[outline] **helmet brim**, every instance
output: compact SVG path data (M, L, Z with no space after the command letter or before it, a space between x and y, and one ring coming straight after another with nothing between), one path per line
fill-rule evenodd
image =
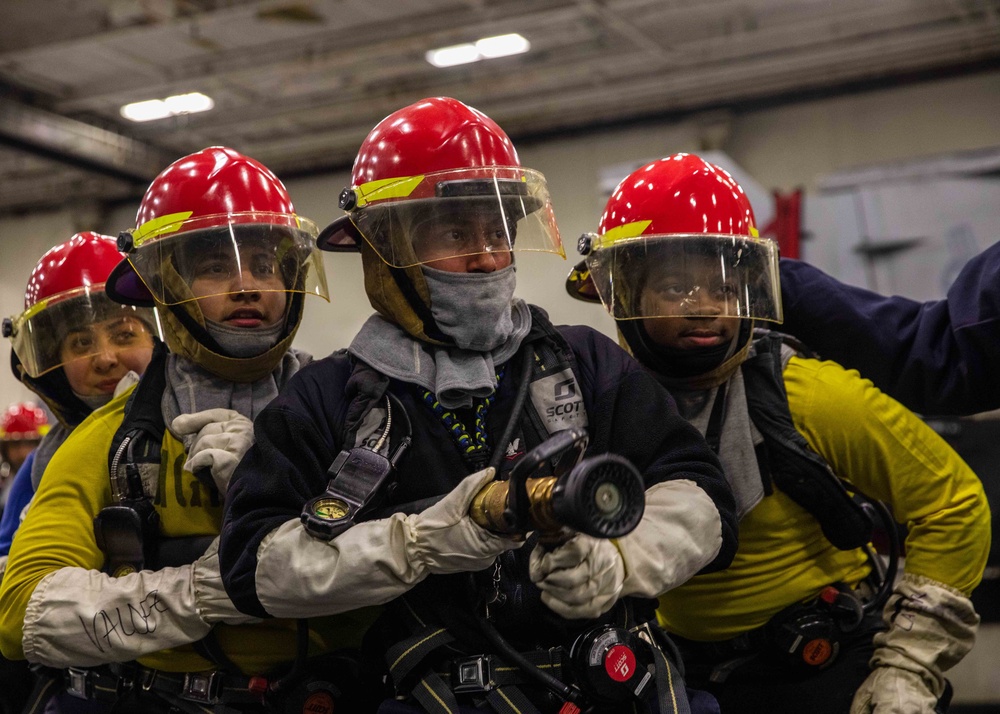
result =
M331 252L360 252L360 242L363 238L348 214L335 220L319 233L317 240L317 245L320 250Z
M585 260L579 262L571 271L567 277L565 283L566 292L575 299L590 303L600 303L601 300L591 276Z
M105 293L110 299L121 304L152 308L156 306L156 302L145 284L127 259L123 259L111 272L105 285Z

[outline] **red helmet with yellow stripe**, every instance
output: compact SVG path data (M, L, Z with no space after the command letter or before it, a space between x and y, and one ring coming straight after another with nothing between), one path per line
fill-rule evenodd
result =
M10 337L19 368L31 378L37 378L71 361L94 356L104 349L103 343L111 340L117 351L147 350L151 348L156 322L153 311L117 304L106 296L105 289L109 274L124 261L114 238L92 232L81 232L47 251L39 260L31 274L25 292L24 311L18 316L3 321L3 336ZM68 349L66 341L74 334L73 349ZM97 339L98 333L107 339Z
M743 190L728 172L692 154L678 154L644 165L622 181L614 191L599 222L598 232L581 238L579 251L585 255L587 275L578 268L566 283L570 293L587 300L587 293L598 295L613 317L619 320L701 315L706 296L712 295L711 314L717 315L720 308L725 316L782 321L776 242L759 236L750 202Z
M144 195L136 217L136 228L119 236L119 247L128 254L128 262L111 274L108 291L114 298L128 304L178 304L195 299L186 286L191 282L192 263L201 256L216 255L215 270L228 269L229 281L218 280L222 294L241 292L245 265L241 265L241 250L250 243L259 251L264 249L271 259L269 265L280 268L284 283L275 288L280 291L311 293L329 299L320 253L315 248L316 225L296 214L285 186L268 168L255 160L227 147L210 147L175 161L155 178Z
M340 207L349 212L321 232L318 245L325 250L354 250L362 239L390 266L404 268L450 257L497 251L543 251L564 255L544 177L538 172L522 167L510 138L493 120L477 110L449 97L425 99L392 113L373 128L361 146L353 168L350 186L340 194Z

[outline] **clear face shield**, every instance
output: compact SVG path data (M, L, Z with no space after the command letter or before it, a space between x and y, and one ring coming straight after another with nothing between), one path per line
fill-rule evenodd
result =
M28 375L37 378L55 369L77 361L112 353L116 362L144 364L154 345L153 337L160 334L154 309L121 305L110 300L104 293L104 284L72 290L41 301L5 324L5 333L9 333L14 351Z
M615 319L624 320L664 317L731 317L779 322L783 320L778 273L778 253L776 243L770 240L728 235L678 235L644 236L620 240L603 247L596 237L594 250L585 258L591 279L602 302Z
M244 293L309 293L330 300L321 255L315 244L318 228L309 220L284 214L245 213L222 216L210 216L158 226L154 232L138 230L133 233L135 248L128 256L128 260L157 302L168 305Z
M547 252L565 256L544 178L540 173L528 169L491 167L483 169L447 171L383 182L373 188L362 187L358 192L364 203L350 216L355 228L389 266L404 268L451 258L483 254L518 251Z

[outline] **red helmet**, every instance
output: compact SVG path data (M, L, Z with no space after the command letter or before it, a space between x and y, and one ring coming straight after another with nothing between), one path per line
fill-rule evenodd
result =
M409 267L441 258L440 249L450 257L500 250L534 250L564 254L543 175L522 167L508 135L487 115L450 97L427 98L390 114L373 128L359 149L351 177L352 185L341 193L339 203L349 214L335 221L320 234L319 246L326 250L354 249L360 239L367 241L383 261L395 267ZM457 217L467 229L475 221L478 231L455 229ZM448 233L447 247L434 244L443 242L439 234Z
M743 190L728 172L692 154L678 154L644 165L623 180L613 192L600 219L598 233L582 237L579 248L586 257L586 267L602 301L617 320L680 315L693 316L700 314L701 298L710 291L723 297L723 314L735 317L782 321L776 243L759 236L750 202ZM568 282L579 297L586 297L581 273L575 270ZM655 299L651 296L662 288L671 292L671 300Z
M282 182L263 164L227 147L210 147L175 161L155 178L144 195L136 217L136 228L119 236L119 246L128 253L128 262L119 267L109 279L109 295L126 304L177 304L208 295L193 295L188 288L191 276L186 271L195 256L210 254L228 259L215 264L239 268L240 248L248 243L266 247L284 277L284 292L311 292L329 299L320 255L315 249L316 225L296 215L290 198ZM236 269L224 292L243 291L240 269Z
M74 235L69 241L52 248L42 256L31 274L25 291L24 308L28 310L44 299L56 300L65 294L103 285L111 271L125 258L118 250L114 238L92 232L83 232Z
M94 353L88 345L97 344L77 339L77 348L71 356L62 350L64 339L71 334L80 334L95 324L128 319L134 328L130 332L148 348L156 321L153 312L115 304L105 296L105 284L112 270L123 261L124 256L117 250L115 238L91 232L77 233L68 241L52 248L43 255L32 272L25 291L24 312L18 317L4 319L3 334L12 339L13 350L27 374L36 378L70 360L89 356ZM128 347L119 340L119 346Z
M32 402L12 403L0 419L0 441L39 441L49 429L48 419L44 411Z

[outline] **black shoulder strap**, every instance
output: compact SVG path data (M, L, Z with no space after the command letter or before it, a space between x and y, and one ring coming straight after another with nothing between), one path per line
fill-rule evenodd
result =
M412 432L409 418L402 403L388 391L390 379L362 361L347 356L351 360L352 371L343 391L348 402L339 452L328 469L329 480L323 493L305 503L300 515L304 528L314 537L328 541L367 517L379 504L401 458L411 444ZM406 433L393 444L393 418L403 421Z
M113 438L108 457L109 461L109 474L112 481L112 492L117 501L127 497L137 498L142 495L141 484L125 483L123 488L116 486L115 482L119 477L117 472L130 442L125 438L134 439L141 433L145 435L154 443L158 445L162 443L165 427L161 403L163 394L166 388L166 364L167 350L165 344L157 342L150 363L126 403L123 419ZM135 491L137 485L141 490Z
M105 508L95 517L94 528L97 544L105 556L105 572L118 576L146 568L177 567L191 562L204 553L213 539L210 535L172 538L161 537L158 516L151 496L147 495L143 485L143 470L158 471L160 467L162 443L166 429L161 404L166 385L166 366L167 348L161 343L157 343L150 363L126 403L123 418L113 438L108 457L108 468L113 504Z
M361 432L376 430L378 422L370 429L366 428L371 421L368 417L380 403L388 388L390 381L389 377L380 373L368 364L347 354L352 366L352 371L344 389L344 394L348 402L340 448L349 449L367 439L367 435Z
M151 500L144 491L141 467L135 454L156 447L156 463L159 464L159 450L165 428L161 410L161 396L165 388L166 347L161 343L157 343L150 363L126 403L124 417L113 438L108 457L108 467L113 504L102 509L94 519L94 530L96 543L105 556L104 571L116 577L144 569L151 559L159 531L159 519Z
M826 538L838 549L848 550L865 546L871 538L873 523L869 515L849 494L840 479L835 476L824 459L811 449L805 439L794 426L784 385L781 348L784 336L771 331L755 342L755 355L744 362L742 367L749 413L754 424L764 437L771 477L784 492L818 521Z

